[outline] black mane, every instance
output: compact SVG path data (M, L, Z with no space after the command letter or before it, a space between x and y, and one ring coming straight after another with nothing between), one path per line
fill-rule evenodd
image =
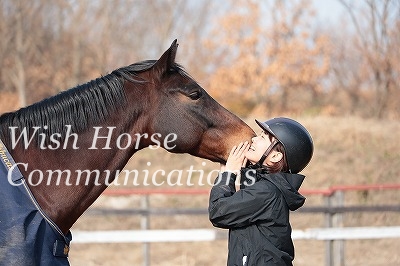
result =
M71 125L71 131L77 133L81 132L92 125L97 124L103 121L114 111L125 104L126 100L126 96L124 92L123 86L126 79L132 82L143 83L144 80L134 79L137 77L136 73L148 70L154 65L155 60L148 60L117 69L111 73L70 89L62 92L56 95L13 112L6 113L0 116L0 139L9 142L9 127L16 127L21 130L25 127L29 132L34 126L42 128L47 125L47 130L39 130L45 132L48 136L54 133L64 134L67 125Z

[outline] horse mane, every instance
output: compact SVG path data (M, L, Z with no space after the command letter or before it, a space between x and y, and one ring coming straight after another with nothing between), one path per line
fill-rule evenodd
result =
M44 132L49 136L55 133L63 134L66 130L65 125L70 125L72 132L79 133L91 126L103 122L114 111L123 106L126 102L126 96L123 87L125 79L135 83L142 83L147 82L138 78L137 73L150 69L156 61L154 60L147 60L114 70L111 73L70 89L48 98L13 112L6 113L0 116L0 139L9 142L9 127L16 127L20 129L26 128L27 131L33 127L41 127L38 132ZM47 126L46 130L41 129L43 126Z

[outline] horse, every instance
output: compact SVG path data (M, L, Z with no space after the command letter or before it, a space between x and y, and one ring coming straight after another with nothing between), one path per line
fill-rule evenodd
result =
M158 146L172 153L185 153L216 162L225 163L231 148L241 141L250 141L255 133L246 123L222 106L206 92L182 66L175 62L178 44L176 39L158 60L146 60L119 68L106 75L77 86L13 112L6 113L0 116L0 154L3 165L0 178L1 193L0 222L0 265L69 265L68 257L69 245L72 238L70 228L108 186L136 152L144 148ZM19 214L24 209L28 215Z

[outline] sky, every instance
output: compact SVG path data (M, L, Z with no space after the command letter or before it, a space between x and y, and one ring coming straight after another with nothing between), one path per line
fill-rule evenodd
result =
M313 0L313 3L316 9L318 16L320 20L329 20L329 22L334 22L338 20L345 12L345 11L344 7L340 4L338 0Z

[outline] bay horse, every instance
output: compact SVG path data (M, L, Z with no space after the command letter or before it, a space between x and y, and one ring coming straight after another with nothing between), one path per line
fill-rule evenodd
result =
M216 162L225 162L232 146L242 141L249 141L254 134L253 130L240 119L216 102L175 60L178 45L176 39L158 60L147 60L114 70L109 74L70 89L21 109L0 116L0 152L1 158L0 185L2 189L0 196L0 265L69 265L68 258L69 244L71 240L70 228L90 205L98 198L119 171L123 169L131 157L138 151L152 145L157 145L173 153L186 153ZM95 183L90 173L99 173ZM87 171L86 179L81 179L82 170ZM50 178L44 178L46 173L54 173ZM62 176L65 180L69 182L60 182ZM24 210L28 214L21 214Z

